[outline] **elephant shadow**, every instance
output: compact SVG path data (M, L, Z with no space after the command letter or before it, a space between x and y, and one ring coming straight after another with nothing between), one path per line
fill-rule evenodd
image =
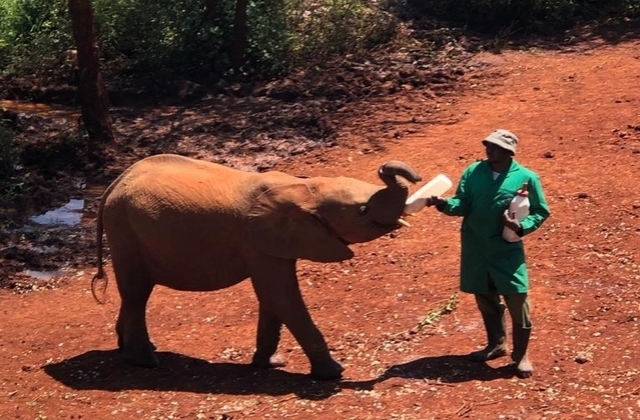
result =
M153 369L138 368L121 363L119 350L93 350L57 363L46 365L42 368L50 377L75 390L99 390L115 392L126 390L172 391L211 394L248 395L267 395L274 396L294 394L303 399L314 400L326 399L340 391L340 381L313 381L305 374L293 373L278 369L259 369L246 364L228 362L214 363L205 360L170 352L156 352L160 362L160 367Z
M515 374L514 366L510 364L501 366L495 368L485 363L471 362L467 354L462 355L449 355L431 356L425 357L405 363L391 366L376 380L379 382L393 377L419 379L428 379L451 384L465 382L474 380L487 381L512 378Z

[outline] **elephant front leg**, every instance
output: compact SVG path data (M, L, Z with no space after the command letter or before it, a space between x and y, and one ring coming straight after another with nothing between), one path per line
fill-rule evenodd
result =
M258 297L261 308L260 314L267 313L273 313L279 321L278 323L271 318L265 318L264 330L259 326L258 331L265 333L263 342L259 335L258 344L263 344L265 348L257 347L260 354L273 354L277 345L279 335L273 334L280 321L289 329L302 348L308 358L311 365L311 374L314 378L327 380L340 378L344 369L339 363L332 358L325 340L322 334L313 322L304 302L299 287L295 270L295 260L280 259L267 256L258 256L252 260L252 264L257 264L252 271L252 283Z
M256 350L253 357L252 364L257 367L264 368L272 368L285 366L286 362L283 356L277 353L277 349L280 338L282 324L278 317L272 312L266 309L261 304L259 312L259 317L257 331L257 339Z
M321 333L313 323L310 317L308 326L301 326L304 324L293 320L291 324L286 324L303 349L311 364L311 376L316 379L325 380L340 379L344 370L342 365L335 360L331 355L325 339Z

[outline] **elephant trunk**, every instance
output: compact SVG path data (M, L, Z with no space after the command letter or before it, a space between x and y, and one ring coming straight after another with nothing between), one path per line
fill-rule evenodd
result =
M374 220L383 225L396 225L403 212L408 193L408 184L396 177L401 177L407 181L414 183L421 181L421 177L415 170L405 163L398 161L389 161L381 166L378 171L379 178L388 186L377 192L370 200Z
M413 183L421 181L421 177L415 170L405 163L400 161L390 161L385 163L379 168L378 173L380 178L388 187L392 187L396 186L400 187L404 186L406 189L406 184L401 184L395 176L399 176Z

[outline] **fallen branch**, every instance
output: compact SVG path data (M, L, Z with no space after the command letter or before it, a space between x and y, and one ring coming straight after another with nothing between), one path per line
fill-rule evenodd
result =
M463 405L454 413L459 417L461 417L469 413L472 409L472 407L470 403L464 402Z
M499 403L502 401L500 400L496 400L492 401L487 401L474 404L477 406L485 406Z
M281 399L270 404L262 410L264 411L275 406L277 406L282 403L285 402L298 398L298 396L294 394L287 397Z
M639 392L640 391L640 387L636 387L635 389L629 392L623 393L624 394L619 394L618 397L624 397L631 396Z
M464 404L454 413L459 417L460 417L464 416L470 412L471 412L474 406L485 406L499 403L502 401L498 400L493 400L495 401L489 401L478 403L474 403L474 404L466 402L462 403Z
M418 323L417 327L418 331L427 325L432 325L438 321L439 321L443 314L447 314L453 312L456 308L459 300L457 291L449 297L449 298L444 305L437 309L433 310L429 313Z

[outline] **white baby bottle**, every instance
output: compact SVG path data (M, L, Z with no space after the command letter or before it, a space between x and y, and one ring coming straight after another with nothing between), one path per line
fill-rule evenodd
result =
M516 193L509 206L508 212L514 215L514 218L520 222L529 214L530 205L528 189L528 184L524 183L522 187ZM516 242L522 239L516 232L504 225L502 237L509 242Z
M416 213L425 207L427 198L431 196L440 196L450 189L452 186L452 182L445 174L439 174L409 197L406 201L404 211L405 214L412 214Z

